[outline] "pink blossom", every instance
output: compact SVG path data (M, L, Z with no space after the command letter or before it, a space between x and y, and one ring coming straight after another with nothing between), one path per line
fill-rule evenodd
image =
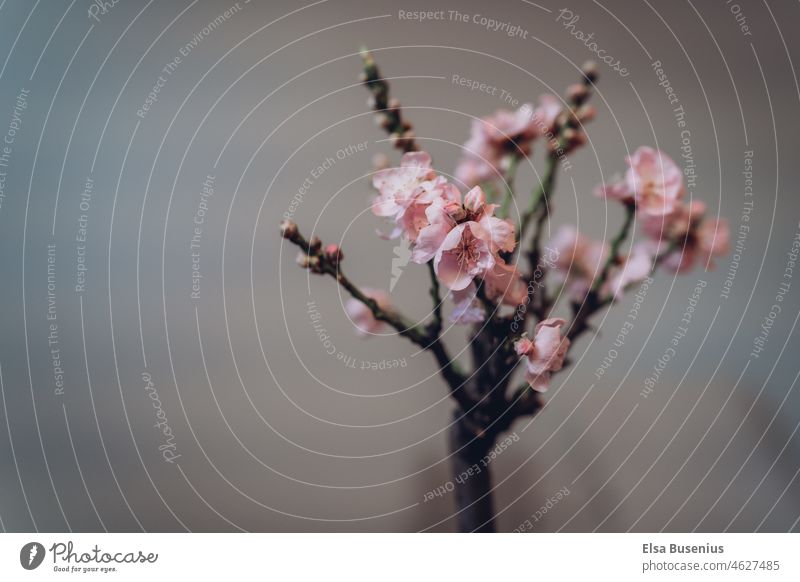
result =
M352 322L355 326L357 335L364 337L378 333L384 329L386 325L385 323L376 319L370 309L362 302L354 298L349 298L345 305L345 310ZM367 288L361 289L365 295L375 300L382 310L390 310L392 305L390 296L386 291Z
M688 204L678 203L671 213L661 216L645 216L639 217L643 232L653 241L652 247L658 252L664 252L670 244L679 246L664 259L664 266L672 271L681 273L691 270L697 260L713 268L711 262L714 257L726 255L730 250L730 236L728 222L723 219L706 218L706 206L702 201L693 200Z
M455 186L449 185L456 193L452 195L441 196L430 204L425 211L425 219L427 223L419 232L415 239L416 244L412 254L412 260L421 264L433 258L447 235L459 222L468 221L476 222L488 233L490 246L493 253L504 251L509 252L513 250L516 244L515 237L515 228L511 222L493 216L497 204L486 204L486 195L478 185L465 194L463 207L459 201L460 197Z
M434 258L449 232L455 227L459 219L465 218L466 214L459 201L455 200L448 201L441 199L432 202L425 210L425 216L428 224L420 230L416 238L414 247L412 251L412 260L419 264L423 264Z
M689 232L684 244L669 255L664 261L664 267L679 273L683 273L691 270L697 261L710 269L714 269L713 258L726 255L730 252L730 229L726 219L707 218Z
M444 177L438 177L433 180L424 182L419 186L405 208L396 217L398 228L412 243L416 241L422 229L429 225L428 208L434 203L441 203L445 206L449 203L460 204L460 193L454 185L445 182Z
M550 318L542 321L535 327L535 336L533 340L524 337L515 344L515 349L518 355L527 356L526 367L526 380L535 391L545 392L549 387L551 373L561 370L565 356L570 345L570 339L561 336L561 327L565 324L565 320L560 318Z
M495 260L490 245L491 241L489 233L479 224L473 221L469 221L460 224L453 228L445 237L434 258L434 268L438 277L449 289L457 291L464 289L471 283L476 276L481 276L494 266Z
M514 344L515 350L518 356L526 356L533 353L534 347L533 342L526 336L524 336Z
M556 119L561 112L563 107L562 102L556 96L549 94L545 94L539 97L539 105L534 112L534 124L539 134L543 135L554 131Z
M451 322L457 324L464 324L479 323L485 321L485 312L476 296L476 288L473 284L462 290L458 291L451 291L450 296L454 303L454 308L449 317Z
M499 110L492 115L481 120L480 124L477 129L484 134L487 141L496 148L500 150L507 149L514 151L516 146L525 150L528 144L538 133L538 129L534 121L534 108L530 103L524 103L517 111Z
M677 241L684 239L690 231L697 227L703 219L706 211L706 205L702 201L692 200L689 204L677 203L672 212L662 215L639 215L639 220L644 234L654 241L667 240Z
M495 299L500 298L502 303L511 306L517 306L524 302L527 297L527 286L515 266L506 264L501 258L495 256L495 265L484 274L484 282L486 286L486 296L490 299Z
M623 265L616 268L608 283L608 290L615 299L619 298L627 287L633 283L637 283L648 277L654 265L654 250L652 244L645 242L633 245L630 252Z
M609 249L606 243L589 239L577 231L573 225L562 225L556 232L549 242L548 247L556 252L557 256L553 268L561 282L565 283L567 292L574 298L579 299L589 291L594 280L601 272L608 255Z
M380 193L373 204L372 209L377 216L395 218L405 210L413 199L418 189L424 182L432 180L436 177L435 173L431 168L431 156L425 152L410 152L403 155L400 167L390 168L379 171L373 177L373 185Z
M539 133L542 126L549 127L553 119L552 96L544 96L541 101L542 105L536 110L529 104L523 104L517 111L499 110L492 115L472 122L470 137L464 145L464 156L456 168L455 175L458 180L470 187L486 181L497 179L503 175L503 162L507 159L509 154L529 155L531 142Z
M515 227L510 221L498 218L493 215L498 205L486 203L486 195L480 186L475 186L464 196L464 208L469 219L479 222L484 229L489 233L493 252L505 251L510 252L515 248Z
M677 202L683 197L685 190L681 171L672 159L662 152L649 147L644 146L637 149L632 156L626 158L629 167L622 179L618 178L596 189L599 196L628 203L635 202L640 213L658 216L672 213Z
M496 179L501 176L493 162L500 162L496 160L488 161L467 153L459 162L455 170L454 174L457 181L469 187ZM469 142L463 147L467 148L470 146Z

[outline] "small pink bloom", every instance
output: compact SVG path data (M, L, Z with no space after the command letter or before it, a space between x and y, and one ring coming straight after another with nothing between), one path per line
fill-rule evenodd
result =
M486 286L486 294L489 299L495 299L500 298L502 303L506 305L515 306L519 305L524 302L527 297L527 285L516 268L512 265L507 265L500 257L495 257L495 262L493 267L484 274L484 282Z
M509 252L513 251L516 245L515 232L515 227L508 219L501 219L493 216L485 215L479 221L480 225L489 233L492 248L494 252L502 251Z
M516 352L518 356L526 356L532 354L534 350L534 344L527 336L523 336L521 339L514 343L514 347Z
M469 190L464 197L464 207L466 211L475 214L482 212L486 204L486 194L480 186L476 186Z
M622 176L618 174L611 177L610 181L595 188L595 194L600 197L625 203L632 203L634 200L634 193L629 187L627 180Z
M355 326L357 335L364 337L378 333L385 328L385 323L375 319L370 309L360 301L354 298L349 298L345 305L345 310L352 322ZM390 310L392 303L389 295L386 291L364 288L363 291L365 295L375 300L380 308L384 310Z
M685 192L682 173L674 161L662 152L643 145L634 154L626 159L629 166L623 179L614 179L609 183L598 188L597 192L600 196L628 203L635 202L640 213L657 216L671 213Z
M500 161L494 159L488 160L479 156L479 154L473 154L468 151L475 146L468 141L464 146L466 151L464 156L460 161L455 170L455 178L468 187L472 187L481 183L497 179L502 175L498 168ZM489 155L493 154L489 151Z
M515 111L499 110L492 115L472 122L470 137L464 145L464 154L455 171L455 175L458 180L471 187L487 181L495 180L503 176L503 162L510 154L529 155L531 142L540 132L539 126L549 123L552 112L551 102L547 98L543 98L541 107L536 113L530 104L525 104Z
M699 251L702 257L708 260L714 257L724 256L728 254L731 248L730 241L730 228L727 220L723 218L717 219L705 219L697 229L697 235Z
M466 289L458 291L453 291L449 294L454 303L454 308L449 317L450 321L455 324L464 324L479 323L485 321L485 311L476 297L476 289L474 285L470 285Z
M516 145L524 149L528 142L534 138L538 133L534 118L534 108L530 103L524 103L517 111L499 110L489 117L483 118L478 126L473 125L473 129L483 133L487 141L499 149L514 150Z
M548 247L557 253L553 268L559 280L565 284L567 292L575 299L581 299L589 290L594 280L601 272L608 255L609 249L606 243L589 239L577 231L573 225L562 225L548 243Z
M449 232L456 226L457 220L465 214L459 201L439 199L430 204L426 209L425 214L428 224L418 232L412 252L412 260L419 264L423 264L434 258Z
M435 178L435 173L431 168L431 160L430 155L424 152L410 152L403 155L400 167L384 169L376 173L373 177L373 186L380 192L372 207L373 211L377 216L394 218L401 214L411 202L421 184Z
M556 96L549 94L545 94L539 97L539 105L534 112L534 124L539 134L543 135L553 131L556 119L561 112L563 107L562 103Z
M665 252L670 244L678 247L665 258L663 263L666 268L675 272L682 273L691 270L697 260L713 268L711 261L714 257L726 255L730 250L730 235L728 223L725 219L706 218L706 205L700 201L694 200L687 204L678 203L671 213L661 216L639 216L643 231L653 242L651 246L657 247L656 253Z
M446 207L448 203L459 204L460 198L460 193L454 185L447 183L443 177L438 177L433 180L424 182L419 186L405 208L396 217L397 224L403 234L412 242L416 241L420 232L430 223L428 216L428 208L434 203L441 203Z
M661 215L670 213L684 193L683 177L681 171L672 159L662 152L645 146L638 149L628 160L630 168L626 174L626 179L635 199L638 209L645 214Z
M623 265L617 268L608 283L608 291L612 294L615 299L619 298L627 287L633 283L637 283L648 277L654 265L654 256L652 243L645 242L633 245L629 255Z
M527 356L526 368L526 379L533 390L544 392L549 388L551 374L560 370L563 366L563 362L570 344L570 339L561 336L561 327L565 324L565 320L558 318L551 318L542 321L535 327L535 336L533 341L524 338L515 344L515 348L518 354Z
M481 276L494 266L495 260L490 247L490 236L481 225L473 221L469 221L458 225L447 234L434 257L434 266L437 276L449 289L457 291L466 288L476 276Z
M690 231L697 227L703 220L706 210L706 206L702 201L693 200L688 204L678 203L670 214L658 215L639 215L638 218L644 233L651 239L657 241L663 240L682 241Z

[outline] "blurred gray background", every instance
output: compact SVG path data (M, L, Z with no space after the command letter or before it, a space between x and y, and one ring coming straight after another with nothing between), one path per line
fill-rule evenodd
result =
M572 349L574 365L556 378L544 412L511 428L519 439L493 462L499 528L511 532L529 519L534 531L797 531L800 485L797 316L800 287L790 253L798 228L798 81L793 66L800 58L794 30L800 21L800 5L788 2L609 1L397 2L122 1L102 8L88 0L35 2L6 0L0 6L0 133L9 138L0 209L1 265L0 525L7 531L228 531L453 531L452 493L424 502L425 493L449 482L445 432L452 406L431 358L397 336L358 340L342 308L344 297L330 278L310 277L294 264L295 249L281 244L276 227L306 179L305 193L292 215L305 233L343 244L347 275L366 287L388 288L393 245L374 234L387 227L369 213L371 156L382 151L397 159L367 110L357 50L369 46L439 170L452 172L473 117L509 106L499 97L453 84L453 74L493 85L523 103L545 92L563 93L592 52L569 30L581 30L630 71L625 78L602 63L589 145L571 156L573 168L560 181L550 226L572 221L597 238L615 231L623 213L591 195L595 183L624 168L624 155L642 144L657 146L679 161L687 138L698 176L695 194L729 222L738 253L718 261L716 271L658 276L614 362L599 380L595 375L634 303L631 295L596 320L599 333L585 335ZM425 269L411 265L392 292L395 302L413 318L429 311ZM648 398L640 392L679 326L694 286L707 282L686 335ZM517 178L522 193L535 186L541 151ZM401 18L399 11L444 10L444 20L421 22ZM671 105L652 67L659 60L679 101ZM520 28L515 37L480 26L481 16ZM313 302L331 344L319 341L307 303ZM752 152L752 196L745 196L746 152ZM565 487L569 493L544 514L536 512ZM456 352L464 344L463 329L446 333ZM368 369L394 359L405 365L392 369ZM684 108L686 127L678 127L673 108ZM580 18L564 28L563 7ZM760 354L750 355L758 337L767 337ZM336 153L363 142L360 153ZM777 302L782 282L791 284Z

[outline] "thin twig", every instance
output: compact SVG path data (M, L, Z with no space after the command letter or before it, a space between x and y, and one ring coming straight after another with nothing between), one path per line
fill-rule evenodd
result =
M430 293L433 304L433 320L428 327L428 333L433 336L439 337L442 329L442 323L443 319L442 314L442 301L440 293L440 285L434 269L433 260L427 262L431 284Z
M299 232L295 224L282 227L284 238L296 245L307 255L310 262L309 267L314 273L330 275L356 299L369 308L375 318L388 324L404 337L433 354L450 389L450 393L464 411L470 410L475 403L465 389L466 378L448 352L440 337L412 325L395 309L382 309L375 300L368 296L345 276L338 261L332 260L319 250L318 245L313 246Z
M367 87L372 95L371 107L380 118L382 128L390 135L394 146L404 152L416 151L419 149L414 137L413 126L403 119L399 101L395 99L391 99L389 95L389 83L382 76L371 53L364 48L361 52L363 62L362 81Z
M501 209L501 216L505 218L509 218L509 209L514 196L513 184L516 173L521 157L517 152L511 156L505 178L505 193Z

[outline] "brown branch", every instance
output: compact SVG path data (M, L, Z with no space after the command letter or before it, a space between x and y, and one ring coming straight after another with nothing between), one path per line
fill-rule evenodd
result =
M375 318L386 323L395 329L400 335L433 354L450 389L450 393L464 411L468 411L476 404L465 389L467 379L450 356L438 333L434 334L411 324L397 310L381 308L375 300L368 296L345 276L340 266L341 251L331 254L322 250L320 241L314 237L310 240L306 240L292 221L284 221L281 225L282 236L300 248L304 255L302 263L314 273L331 275L354 298L369 308Z
M404 152L419 151L412 125L403 119L402 112L399 101L389 96L389 83L382 77L371 53L365 49L361 49L361 54L363 62L363 70L361 76L361 80L371 92L370 106L376 113L379 119L381 127L391 136L394 147Z

